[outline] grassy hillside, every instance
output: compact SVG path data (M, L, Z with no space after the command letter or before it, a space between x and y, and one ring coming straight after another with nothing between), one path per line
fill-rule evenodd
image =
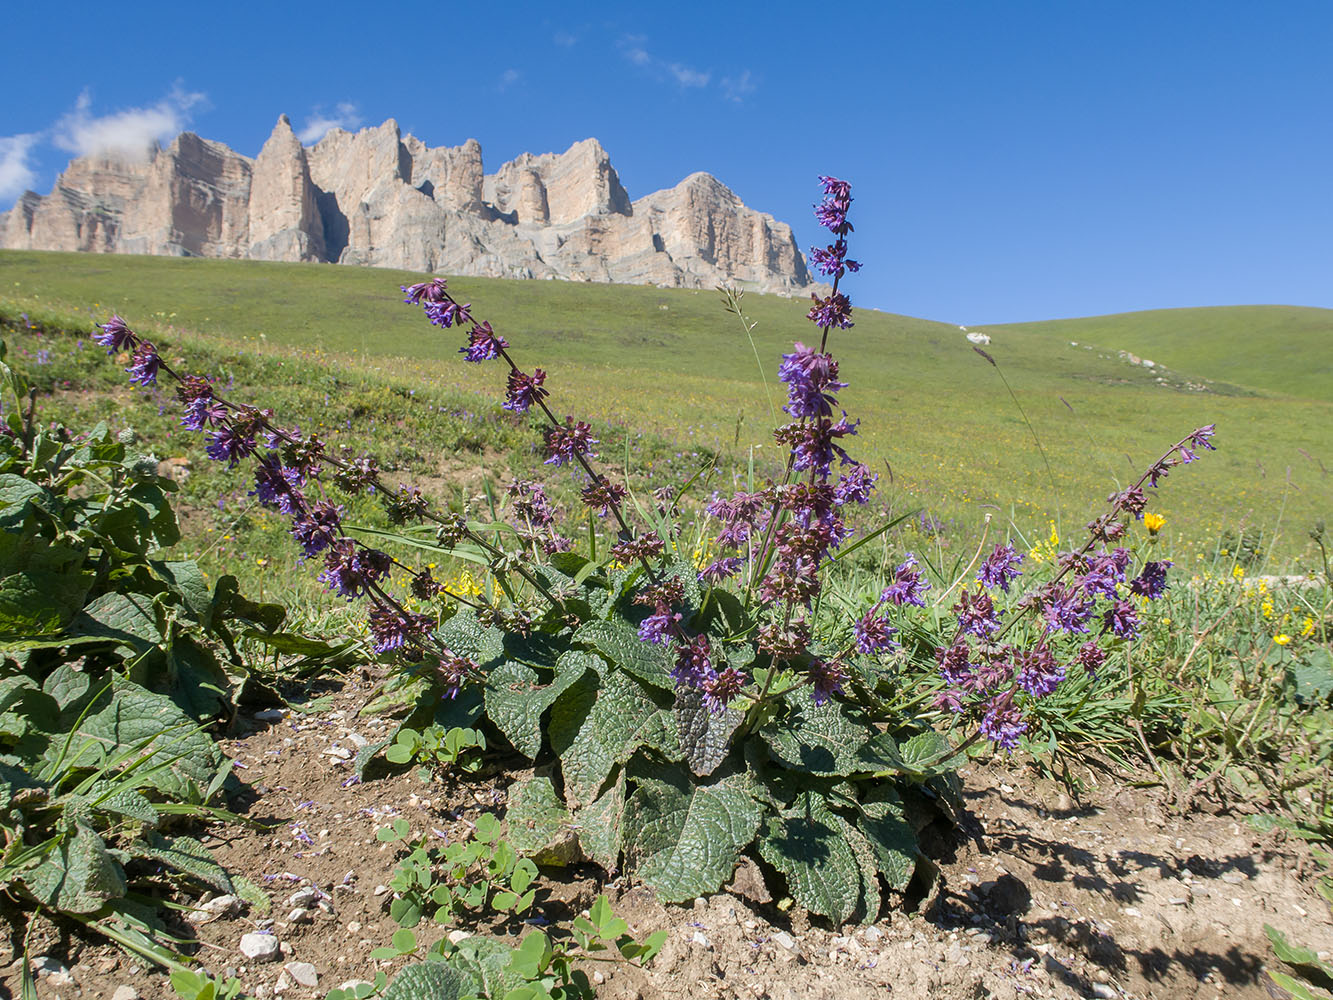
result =
M1307 307L1263 305L1161 310L981 328L999 337L1017 333L1030 333L1115 350L1127 351L1181 371L1282 394L1333 402L1333 310Z
M1051 517L1066 535L1078 530L1106 495L1195 425L1217 422L1220 452L1174 476L1155 507L1168 516L1171 529L1202 545L1225 529L1251 524L1280 529L1279 551L1296 554L1315 520L1333 515L1333 402L1317 376L1328 344L1315 319L1329 311L1181 310L1209 316L1211 332L1191 349L1195 319L1176 330L1164 312L1147 333L1132 316L991 328L993 355L1031 422L1044 454L996 370L979 356L955 326L861 310L854 328L831 340L850 388L840 395L851 416L863 419L852 451L884 472L883 498L898 508L921 505L970 534L988 507L1027 530ZM504 383L499 367L465 365L456 353L461 337L428 327L419 311L402 305L398 287L416 276L392 271L309 265L0 251L0 305L104 318L116 310L138 327L194 330L222 349L287 353L316 364L344 365L440 392L479 394L498 402ZM519 364L546 368L554 409L675 437L686 457L694 445L773 460L771 410L754 353L736 319L724 313L715 293L631 287L458 278L451 287L510 341ZM775 380L777 358L794 340L817 336L800 301L754 296L744 300L775 407L784 398ZM1269 347L1271 365L1230 363L1231 342ZM1166 373L1130 364L1115 353L1127 349L1168 366ZM1310 313L1307 323L1287 322L1294 313Z

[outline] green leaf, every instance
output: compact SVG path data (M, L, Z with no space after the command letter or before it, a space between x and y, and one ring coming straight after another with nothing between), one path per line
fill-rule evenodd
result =
M622 621L590 621L580 627L574 636L575 641L588 644L613 666L623 669L654 688L669 692L674 691L676 685L670 675L673 665L672 656L666 648L640 640L635 629Z
M70 913L85 914L96 912L108 901L122 897L126 890L125 874L109 854L101 837L88 826L78 825L40 865L20 875L33 897L40 903L50 908Z
M159 821L159 814L148 799L134 789L122 789L97 804L97 808L104 812L127 817L155 827Z
M474 935L460 941L449 962L451 966L471 977L478 985L478 991L489 997L503 997L508 991L523 985L523 980L508 969L514 950L513 948L498 940L480 935Z
M13 531L20 531L30 511L30 503L47 510L56 508L55 498L47 489L21 476L9 473L0 475L0 530Z
M149 565L166 584L169 591L177 597L195 620L206 628L212 625L213 603L207 583L197 564L191 560L169 561L150 560Z
M717 891L733 874L740 852L753 840L762 819L761 807L752 794L749 779L743 772L726 774L709 785L696 785L684 770L637 759L628 776L638 784L625 807L624 840L627 865L666 902L681 902Z
M164 837L156 833L150 833L146 839L136 845L136 850L143 856L155 859L224 893L234 893L235 889L228 874L203 844L192 837L184 836Z
M455 655L466 657L484 667L489 663L503 658L504 650L501 631L493 627L483 626L476 618L472 609L464 608L459 611L436 631L436 636Z
M68 573L32 569L12 574L0 581L0 634L28 638L58 633L74 620L92 582L92 574Z
M394 979L383 995L383 1000L458 1000L481 989L482 985L470 975L441 962L423 962L406 966Z
M544 976L554 954L550 939L542 931L533 931L523 938L518 948L514 950L509 967L510 971L525 980L536 980Z
M792 807L768 822L766 831L759 841L759 851L764 860L776 868L786 877L792 896L810 912L830 918L836 924L845 923L855 912L862 895L861 869L854 851L843 834L840 818L831 812L823 796L810 790L800 794Z
M857 862L860 879L860 900L858 908L860 918L863 923L872 923L877 919L882 905L882 896L880 888L875 852L869 841L843 817L837 816L838 828L848 844Z
M1307 985L1282 972L1265 969L1265 974L1279 987L1287 991L1293 1000L1329 1000L1329 994L1322 992L1316 992Z
M1298 699L1306 704L1326 700L1333 692L1333 655L1325 647L1314 647L1303 653L1301 657L1287 667Z
M143 594L128 594L114 591L101 595L85 608L72 627L72 634L113 639L140 652L164 642L158 615L153 599Z
M552 707L549 730L552 752L560 759L567 803L572 810L595 799L615 766L626 763L641 746L651 746L670 757L676 755L678 742L673 716L663 709L639 681L624 672L606 669L596 658L588 657L604 674L589 670Z
M518 751L531 759L540 754L542 738L541 716L563 692L578 680L590 662L597 662L586 653L572 652L560 661L565 665L550 684L542 684L536 671L521 662L508 660L491 670L486 679L485 692L486 714Z
M764 726L762 732L770 738L772 756L781 764L792 769L822 776L843 776L891 767L898 763L892 739L885 734L878 733L870 723L859 715L853 716L838 699L830 699L821 706L802 699L790 703L787 715Z
M868 838L875 853L879 868L890 888L900 892L908 886L916 867L916 857L919 850L915 834L901 799L891 785L885 782L874 787L861 804L862 815L856 827Z
M1333 987L1333 965L1320 960L1314 950L1291 944L1282 932L1268 924L1264 924L1264 930L1272 945L1275 956L1291 966L1312 982L1322 987Z
M509 825L509 840L517 854L532 858L539 865L564 866L578 861L578 841L572 829L569 815L559 798L549 777L535 776L516 785L511 789L506 817Z
M917 734L904 742L898 747L898 754L903 765L901 771L922 775L951 770L964 759L956 755L950 755L951 747L947 738L939 732L931 730Z
M625 781L623 773L598 799L585 806L571 809L573 825L577 832L581 849L584 856L608 871L618 871L622 843L622 816L625 804Z
M685 761L696 776L705 777L711 775L728 755L731 737L744 719L743 714L729 707L720 712L713 712L704 702L700 693L690 688L681 688L675 693L674 714L678 730L680 750Z

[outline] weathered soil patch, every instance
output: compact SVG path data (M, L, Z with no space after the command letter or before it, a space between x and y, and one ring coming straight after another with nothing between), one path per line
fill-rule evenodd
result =
M600 966L603 998L766 998L789 1000L881 996L964 998L1075 997L1266 998L1261 968L1270 957L1262 926L1266 921L1320 952L1333 950L1333 914L1309 885L1314 866L1303 843L1255 832L1234 816L1168 813L1156 793L1107 784L1078 804L1059 787L1017 767L971 768L964 776L968 812L956 837L939 845L941 878L927 895L871 926L829 929L765 901L753 873L743 868L731 891L687 907L661 907L647 891L618 877L603 885L597 868L551 873L529 919L558 923L589 904L603 888L639 934L669 928L668 945L646 973L616 965ZM332 708L317 714L246 712L224 744L248 790L233 806L268 828L219 823L206 839L221 861L263 888L273 904L267 916L255 907L199 925L178 921L173 930L199 942L198 955L215 974L238 974L251 996L309 999L350 980L370 979L379 966L392 973L402 960L377 965L367 957L396 929L386 912L396 849L377 842L374 831L398 815L432 836L461 837L480 811L502 809L510 774L424 784L411 773L357 783L350 762L359 746L391 732L392 722L355 717L368 692L364 679L337 688ZM72 982L46 977L38 984L42 997L109 998L118 986L132 985L145 1000L174 998L164 976L100 943L48 935L43 946L68 966ZM254 965L237 950L243 933L269 931L282 943L281 961ZM520 935L528 929L515 920L463 926L468 932ZM289 961L313 964L319 983L304 987L282 972ZM18 996L18 965L10 965L0 985ZM428 941L452 929L423 925L419 936Z

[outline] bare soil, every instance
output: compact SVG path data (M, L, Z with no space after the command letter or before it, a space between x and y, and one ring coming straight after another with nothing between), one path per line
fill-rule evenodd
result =
M1077 803L1061 786L1013 763L970 768L963 774L967 812L957 830L932 847L941 875L924 894L894 899L894 910L872 926L830 928L767 899L756 869L744 864L728 891L684 907L663 907L644 888L591 867L548 873L529 921L559 925L604 891L639 935L666 928L669 942L647 970L599 964L599 996L608 1000L744 998L798 1000L891 996L940 998L1123 997L1269 998L1261 968L1272 958L1262 924L1270 923L1316 951L1333 951L1333 911L1311 888L1315 866L1303 842L1255 832L1237 815L1170 812L1156 790L1130 788L1109 779ZM399 815L430 836L461 837L480 811L502 810L511 772L470 780L421 781L411 772L356 782L352 759L359 747L391 733L393 721L356 717L370 690L365 677L335 686L332 707L318 713L244 711L224 744L245 790L231 805L253 824L216 824L205 839L222 863L261 887L272 903L204 923L175 922L173 932L197 942L196 955L214 974L239 976L248 995L308 1000L349 981L371 979L380 967L392 975L405 961L373 962L368 952L387 943L396 926L386 913L397 850L376 840L375 831ZM174 999L165 975L107 945L48 927L34 936L35 950L67 965L69 977L44 975L37 984L42 998L110 998L118 986L132 986L144 1000ZM241 935L262 928L281 940L282 960L253 965L237 950ZM529 928L515 920L464 927L469 932L521 936ZM290 962L314 964L318 986L300 986L283 969ZM18 962L5 968L0 988L18 997ZM454 929L423 924L418 935L427 942Z

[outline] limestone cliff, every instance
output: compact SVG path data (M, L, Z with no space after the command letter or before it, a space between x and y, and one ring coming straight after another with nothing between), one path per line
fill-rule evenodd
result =
M631 201L605 149L594 138L577 142L564 153L524 154L485 175L480 145L473 139L457 147L430 148L392 121L354 133L335 128L310 148L302 147L284 114L255 160L186 132L165 148L148 149L140 159L85 157L73 160L46 197L27 192L0 219L0 247L299 261L327 261L425 272L701 287L733 282L763 291L798 295L814 286L788 225L745 206L735 194L707 173L692 174L675 187Z

